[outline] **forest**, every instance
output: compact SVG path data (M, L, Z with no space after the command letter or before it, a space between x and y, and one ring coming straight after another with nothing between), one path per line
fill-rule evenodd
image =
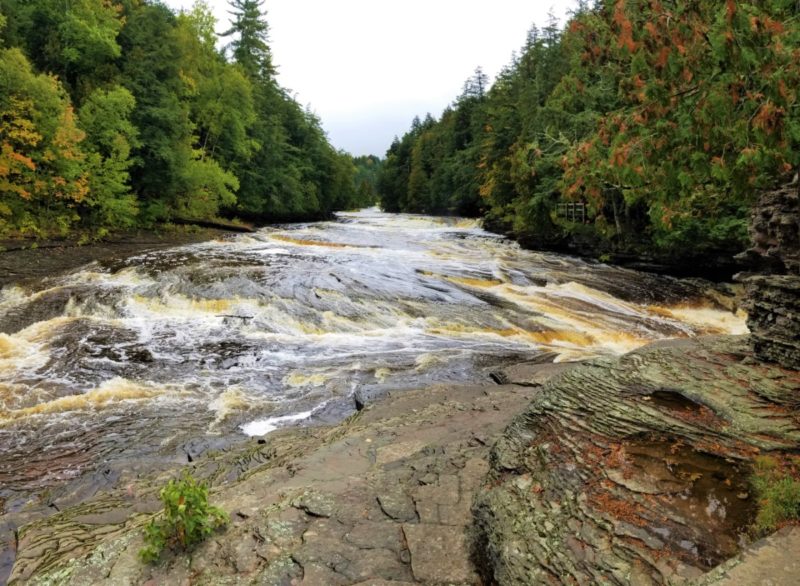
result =
M330 145L318 119L277 83L262 0L230 0L233 24L220 41L209 5L199 0L190 11L177 14L159 2L148 0L0 0L0 237L52 237L79 234L97 238L119 230L150 226L167 222L235 218L259 222L326 218L332 211L370 205L375 201L374 172L380 160L358 160Z
M581 0L563 28L553 19L544 28L532 28L521 50L490 87L487 77L479 68L452 105L438 118L415 118L409 131L391 145L379 181L383 208L389 211L485 216L488 228L511 235L532 247L589 251L598 256L648 254L665 258L682 259L741 251L746 245L748 212L760 190L791 180L800 161L800 123L797 100L800 83L800 5L794 0L696 0L688 3L663 0Z

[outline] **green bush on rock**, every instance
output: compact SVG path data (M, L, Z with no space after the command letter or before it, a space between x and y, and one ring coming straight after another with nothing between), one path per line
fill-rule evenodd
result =
M773 531L782 525L800 519L800 483L792 466L788 466L769 456L761 456L754 461L754 472L751 482L758 498L759 508L755 523L755 529L762 534Z
M145 529L145 547L140 550L139 555L144 562L156 562L165 548L177 551L185 551L202 541L216 530L226 525L229 519L228 515L222 510L208 503L208 487L191 476L189 472L184 472L180 479L173 479L160 491L160 497L164 505L164 512L149 522Z

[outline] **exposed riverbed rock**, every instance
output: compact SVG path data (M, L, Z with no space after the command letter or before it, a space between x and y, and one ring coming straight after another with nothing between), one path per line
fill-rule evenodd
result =
M114 263L123 258L137 256L146 252L164 249L186 244L201 242L211 239L225 237L227 230L198 229L191 231L180 231L172 230L161 232L144 231L124 233L120 233L106 241L84 245L78 241L50 241L0 240L0 288L8 285L34 282L39 279L61 274L93 262Z
M795 372L754 362L745 338L722 337L656 343L617 359L601 359L569 370L545 384L528 409L511 424L493 450L491 475L476 504L479 553L487 582L506 584L673 584L690 582L738 552L757 508L748 483L751 459L758 454L796 449L800 440L800 375Z
M800 202L796 185L764 194L754 210L751 225L751 235L754 245L746 254L747 258L766 274L744 278L748 294L748 325L751 331L754 350L759 359L778 363L790 368L800 369Z
M508 385L468 386L441 385L413 391L395 392L334 427L282 430L229 451L207 452L193 462L193 473L215 485L211 501L231 514L231 526L188 554L166 556L160 565L150 566L139 561L136 554L142 545L142 526L156 507L153 499L166 477L146 478L98 495L88 502L20 527L11 584L181 584L190 579L192 584L283 584L328 585L480 584L479 574L471 558L472 503L488 472L489 449L517 412L522 410L539 390L529 386Z
M800 550L800 526L787 526L773 534L751 545L739 555L716 568L692 586L767 586L792 585L796 584L800 575L800 559L797 554Z
M142 527L158 507L157 491L173 473L144 474L94 495L90 500L18 526L11 584L235 584L338 585L603 583L608 584L679 583L706 578L705 572L739 553L756 506L748 485L749 462L756 453L795 450L800 442L800 376L794 372L754 361L746 337L720 337L657 343L618 359L601 359L583 364L537 364L535 360L490 371L507 384L475 386L442 385L390 394L336 426L275 431L266 438L199 454L190 469L213 485L211 501L230 513L231 525L189 553L167 555L157 566L143 564L136 555L143 544ZM753 563L764 563L764 555L741 557L736 576ZM765 552L773 556L781 546L774 544Z

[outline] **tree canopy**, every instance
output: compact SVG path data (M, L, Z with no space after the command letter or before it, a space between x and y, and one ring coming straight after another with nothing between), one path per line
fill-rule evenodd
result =
M332 148L316 116L299 105L276 81L262 0L230 0L233 26L223 33L228 47L218 50L217 24L206 1L198 0L192 9L177 14L156 0L0 0L0 236L54 236L79 231L101 237L112 230L174 220L200 220L223 216L247 218L262 222L327 217L332 211L374 202L374 192L363 191L352 156Z
M773 185L795 171L800 160L797 90L800 85L800 14L794 0L665 2L661 0L605 0L581 3L562 31L552 21L543 29L532 28L520 53L487 90L479 72L465 84L463 93L438 120L413 123L409 132L391 145L379 183L383 208L393 211L486 214L488 224L538 246L580 239L606 250L704 251L741 249L745 242L748 210L759 190ZM567 204L579 206L584 215L572 214Z

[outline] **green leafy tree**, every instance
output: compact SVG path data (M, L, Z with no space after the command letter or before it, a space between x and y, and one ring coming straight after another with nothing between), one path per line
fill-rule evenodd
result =
M201 150L201 158L211 157L229 166L237 161L246 161L257 146L248 134L256 118L254 107L252 85L239 67L229 65L215 47L215 29L216 21L206 2L197 2L190 12L179 15L178 20L179 45L181 49L182 76L187 87L187 95L191 108L191 118L195 126L196 147Z
M185 100L186 88L180 74L180 63L174 58L181 53L175 29L176 21L174 15L163 5L144 5L126 15L127 21L119 39L124 53L121 62L121 81L135 98L136 105L131 118L139 133L140 143L134 151L135 163L131 170L132 181L145 213L145 221L168 218L184 191L181 179L192 157L192 129L188 105Z
M247 135L257 147L247 161L236 166L234 171L240 179L238 214L256 219L305 219L328 216L333 210L348 206L354 195L353 177L355 170L349 158L337 152L328 142L317 116L303 108L276 83L268 43L268 28L260 0L234 0L231 4L234 17L231 29L223 35L235 37L230 46L233 58L252 85L256 119Z
M565 192L582 194L598 208L611 198L620 199L620 206L646 202L656 245L670 248L698 241L712 247L733 247L746 242L746 214L757 190L767 187L798 164L796 141L800 136L795 106L800 79L796 58L800 37L794 4L787 2L704 2L675 5L629 0L619 0L604 7L603 17L612 38L606 51L589 60L591 66L610 64L617 72L620 106L604 115L596 132L569 153L564 181Z
M82 229L100 237L112 230L178 219L203 220L223 214L248 216L259 221L325 218L337 209L352 207L357 203L356 168L350 155L337 151L329 142L317 116L300 106L275 80L262 0L234 0L231 4L234 15L229 52L217 50L216 22L207 2L198 1L192 9L177 15L163 3L143 0L0 0L0 46L13 47L3 54L0 138L2 149L0 212L2 231L39 235Z
M110 81L116 73L114 62L122 54L117 38L123 26L122 8L119 3L106 0L38 0L34 2L19 0L3 0L12 16L10 34L14 43L24 47L36 67L49 73L56 74L69 91L73 101L78 102L96 88Z
M361 208L375 205L378 201L378 182L383 163L381 159L373 155L353 157L353 163L355 167L354 185L356 190L356 200L353 207Z
M76 206L85 200L89 192L86 158L79 145L85 136L78 127L68 98L55 78L45 75L37 75L24 55L17 49L0 50L0 231L36 235L51 232L65 233L77 219Z
M678 3L646 0L610 0L579 4L563 31L552 18L543 29L532 29L522 50L488 90L479 73L465 84L463 93L434 126L423 131L419 122L389 149L379 183L382 204L387 211L430 211L436 213L485 213L489 227L508 232L533 246L559 246L576 239L599 252L652 252L674 258L739 251L745 244L748 209L758 192L790 177L800 162L798 108L800 32L796 3L788 0ZM587 215L578 220L560 213L564 202L584 204ZM449 193L449 204L442 206L443 195Z
M3 33L7 23L7 19L3 14L1 10L0 12L0 41L4 40L3 39Z
M134 153L136 160L131 172L133 182L144 208L146 221L166 219L176 215L189 219L201 219L216 216L222 206L233 206L238 179L214 160L197 144L196 125L192 120L192 78L184 75L184 66L191 72L190 64L176 57L187 54L182 51L180 30L175 15L163 5L145 5L128 15L126 26L120 36L124 52L121 78L137 102L131 119L139 130L140 142Z
M90 95L79 111L79 122L86 135L84 147L87 152L90 192L84 203L88 209L82 215L83 222L89 226L99 226L104 236L108 228L120 227L129 228L133 226L138 214L138 205L135 195L131 192L129 171L132 164L131 151L139 145L138 132L129 118L135 107L135 98L126 88L118 87L108 90L97 90Z

